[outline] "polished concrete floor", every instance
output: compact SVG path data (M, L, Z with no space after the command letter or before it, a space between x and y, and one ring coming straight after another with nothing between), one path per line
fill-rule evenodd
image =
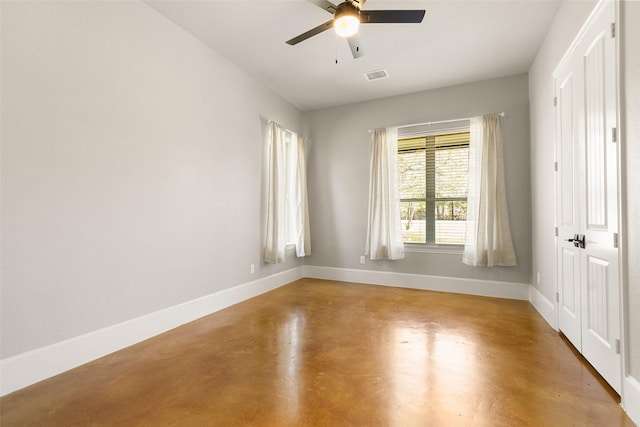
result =
M273 426L492 426L634 426L619 406L619 398L527 302L394 288L303 279L166 333L0 399L1 426Z

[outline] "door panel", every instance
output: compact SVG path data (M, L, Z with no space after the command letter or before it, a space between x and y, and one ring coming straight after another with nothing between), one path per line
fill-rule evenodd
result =
M578 225L578 219L575 208L577 201L576 181L574 176L575 172L575 163L577 151L574 130L575 125L573 117L574 108L573 88L574 82L573 73L570 73L564 80L560 86L558 99L560 112L559 119L559 123L561 138L561 153L560 160L563 166L560 168L561 176L561 192L562 196L559 200L562 215L561 225L564 227L569 227L573 230L577 231Z
M580 263L579 254L571 248L562 248L561 265L560 271L562 272L559 303L560 308L559 318L560 328L564 334L573 344L577 348L581 348L581 338L582 332L581 328L580 295Z
M606 169L605 124L606 120L605 109L605 77L604 64L605 35L601 32L584 54L584 78L586 131L586 164L587 224L590 229L603 228L607 227Z
M594 337L599 337L603 342L608 342L610 338L610 328L608 312L608 273L609 263L605 260L600 259L593 257L587 257L587 300L586 320L588 329Z

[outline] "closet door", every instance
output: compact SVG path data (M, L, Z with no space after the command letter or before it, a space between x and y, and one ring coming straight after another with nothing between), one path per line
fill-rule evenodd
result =
M556 149L557 169L556 176L557 194L556 213L558 228L557 259L558 307L559 328L578 350L582 348L581 248L575 245L575 239L582 231L581 216L582 184L584 173L582 166L584 162L583 130L584 104L582 77L580 70L579 58L573 57L558 73L556 79Z
M556 119L558 172L557 170L558 281L559 328L614 389L619 392L621 387L621 361L619 351L620 325L620 289L618 263L618 158L616 138L616 76L615 43L612 25L615 19L615 5L610 1L601 11L586 31L571 56L556 73Z

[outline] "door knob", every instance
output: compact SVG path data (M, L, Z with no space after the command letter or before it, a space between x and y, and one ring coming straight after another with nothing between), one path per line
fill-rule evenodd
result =
M570 239L566 239L566 241L571 242L573 242L574 246L577 247L581 248L585 248L586 242L586 235L574 234L574 237Z

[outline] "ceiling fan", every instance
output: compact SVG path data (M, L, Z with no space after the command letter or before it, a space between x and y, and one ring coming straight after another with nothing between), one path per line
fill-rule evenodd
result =
M333 27L338 35L347 39L350 48L354 58L358 58L363 54L357 32L360 24L377 23L421 23L425 14L425 10L374 10L366 11L362 9L366 0L348 0L336 5L326 0L306 0L334 15L333 19L326 22L285 42L290 45L295 45L309 38L325 31Z

